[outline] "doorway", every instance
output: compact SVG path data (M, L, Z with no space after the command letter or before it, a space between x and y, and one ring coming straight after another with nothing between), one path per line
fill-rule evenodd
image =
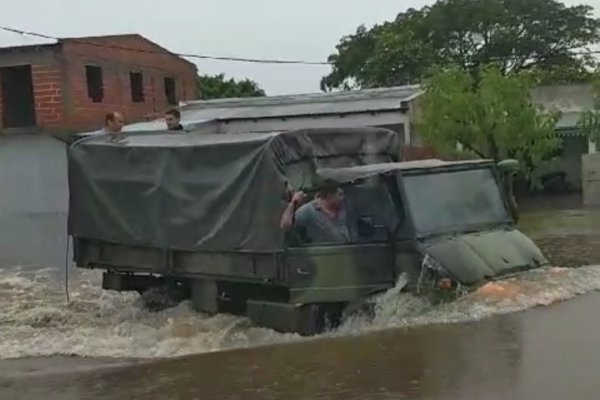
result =
M34 100L32 76L30 65L20 65L22 66L0 67L0 74L1 93L2 103L2 127L7 128L29 127L36 125L35 104Z

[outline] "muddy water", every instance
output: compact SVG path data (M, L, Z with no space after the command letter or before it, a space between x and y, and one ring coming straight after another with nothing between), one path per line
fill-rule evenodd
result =
M72 355L96 357L147 358L165 357L219 350L226 348L267 343L295 338L295 335L281 335L271 331L251 326L248 320L228 315L204 316L192 311L187 302L161 313L153 313L143 310L138 294L112 292L101 290L101 274L94 271L72 271L69 286L69 303L66 298L64 285L52 270L35 271L13 269L0 272L0 359L22 357L56 355Z
M583 267L575 269L543 269L495 286L452 304L434 308L417 298L393 290L378 298L376 318L371 321L357 319L349 322L336 331L311 339L282 334L253 326L246 319L229 316L209 317L192 312L187 303L158 314L143 311L137 295L120 294L99 290L99 274L78 271L70 282L70 302L66 302L63 285L50 271L4 270L0 274L0 356L0 398L13 399L43 397L47 399L161 398L202 399L270 398L327 399L565 399L597 399L600 382L595 376L600 365L600 323L596 317L600 304L600 267ZM183 355L179 359L155 360Z
M26 399L42 397L49 400L92 399L374 399L487 399L597 399L600 388L597 372L600 365L600 321L593 317L600 306L600 293L592 293L548 307L494 317L483 321L448 325L434 325L410 329L394 329L353 337L325 338L288 344L229 351L90 370L83 369L81 361L73 371L57 371L53 373L18 371L0 378L0 389L5 399Z
M57 355L72 355L93 357L146 358L168 357L276 343L308 340L293 334L283 334L252 325L247 319L228 315L207 316L194 312L186 302L160 313L147 312L142 308L139 296L135 294L104 291L100 288L100 274L93 271L78 271L70 280L70 302L66 300L63 284L54 277L51 271L33 271L12 269L0 272L0 358L12 358ZM375 319L369 321L358 319L349 321L336 331L323 336L344 336L397 327L412 327L437 323L475 321L489 316L523 310L538 305L546 305L595 290L600 289L600 267L583 267L575 269L541 269L508 281L484 293L477 293L458 302L438 307L432 307L422 299L392 289L378 298Z

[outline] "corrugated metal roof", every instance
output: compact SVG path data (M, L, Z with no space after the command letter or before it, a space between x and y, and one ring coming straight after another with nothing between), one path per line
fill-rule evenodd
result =
M554 131L558 137L573 137L584 136L583 132L577 127L566 127L562 128L558 128Z
M183 125L188 128L203 126L221 121L246 120L256 120L274 118L287 118L305 116L319 116L392 111L401 110L405 102L409 102L423 93L422 88L418 85L326 93L299 94L291 95L194 101L182 104L181 109ZM562 111L563 115L557 123L557 135L576 135L580 134L577 124L586 101L584 96L588 89L585 85L566 86L537 88L533 94L534 102L546 109ZM163 118L155 120L127 125L124 131L151 130L162 130L166 126Z
M290 117L324 115L331 115L400 110L405 107L405 102L410 101L421 93L420 86L408 86L378 89L371 89L331 93L323 93L247 98L225 99L188 102L182 109L182 119L199 120L209 120L213 119L224 121L230 120L249 119L281 118Z
M306 116L327 115L336 115L356 113L363 113L400 110L401 106L400 101L395 101L387 99L377 99L375 100L364 100L340 102L326 102L305 104L301 103L297 104L278 105L244 106L215 108L197 109L191 108L182 110L182 118L193 120L201 120L214 119L222 121L246 119L255 119L278 118Z
M187 103L190 106L196 105L204 108L248 106L293 104L317 102L336 102L350 100L363 100L380 98L393 98L397 99L408 100L416 94L422 93L419 85L408 85L404 86L356 90L321 93L311 93L261 97L243 98L235 98L191 101Z
M360 90L330 93L321 93L245 98L207 100L184 103L180 108L182 125L187 128L221 121L246 120L308 116L342 115L346 114L397 111L402 110L406 103L419 96L422 92L419 85ZM124 127L124 131L153 130L160 130L165 128L164 118L156 120L132 124Z
M555 129L557 136L580 136L584 134L581 131L578 126L578 123L581 117L582 113L580 112L564 112L561 117L557 123Z

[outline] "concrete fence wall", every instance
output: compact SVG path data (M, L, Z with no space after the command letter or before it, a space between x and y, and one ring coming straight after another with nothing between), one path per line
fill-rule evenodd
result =
M0 268L15 266L48 267L56 269L64 267L67 241L68 187L67 171L66 145L50 137L37 135L21 135L19 136L0 136Z
M600 154L596 153L597 154L586 154L582 155L582 188L583 204L586 206L600 206Z

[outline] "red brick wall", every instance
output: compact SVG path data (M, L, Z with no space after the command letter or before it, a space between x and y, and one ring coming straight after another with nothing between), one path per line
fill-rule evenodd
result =
M176 81L177 101L197 99L196 69L194 65L170 54L156 45L138 36L128 36L82 39L89 43L84 43L68 40L64 42L63 49L66 66L68 100L65 109L65 124L67 128L78 130L96 129L102 127L105 113L112 111L119 111L123 113L127 123L143 120L149 115L163 112L169 107L164 90L164 77L172 77ZM94 65L102 67L104 90L104 97L102 103L94 103L88 96L85 69L85 65ZM132 101L129 72L139 72L143 73L144 102L137 103ZM135 48L145 52L138 52L90 45L89 42L126 48ZM149 53L158 51L162 53Z
M39 128L46 129L53 129L61 126L63 122L63 96L61 73L57 64L53 62L42 64L32 63L25 57L22 62L15 63L18 65L31 65L31 69L33 88L34 104L36 116L36 124ZM0 91L0 130L2 127L2 97Z
M62 126L63 122L63 86L60 69L55 65L32 65L32 71L33 89L35 105L37 125L42 128L46 128L50 129Z

